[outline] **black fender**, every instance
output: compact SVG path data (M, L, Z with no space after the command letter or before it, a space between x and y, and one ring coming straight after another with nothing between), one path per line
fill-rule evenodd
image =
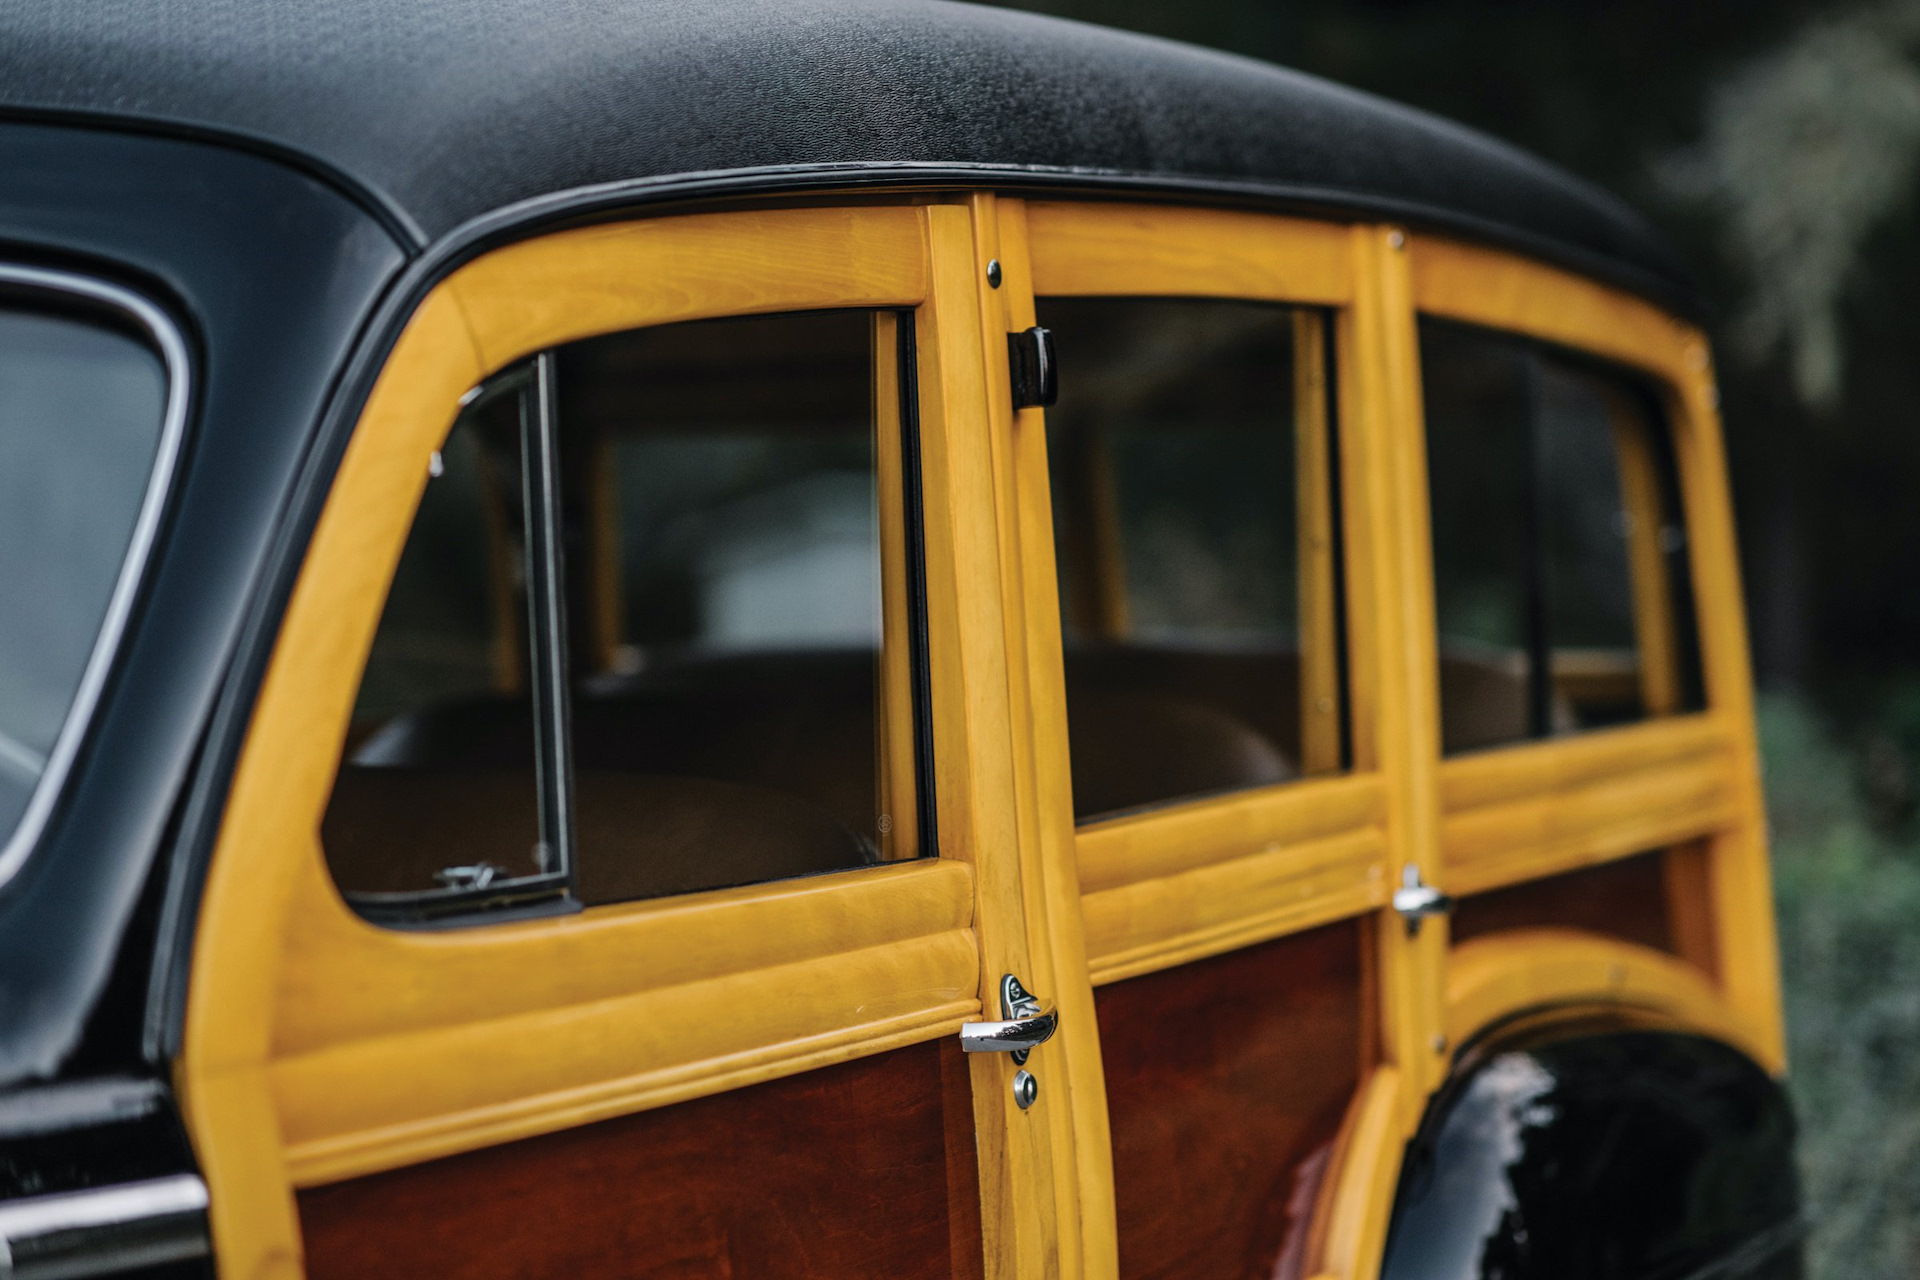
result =
M1461 1056L1405 1153L1381 1275L1386 1280L1799 1280L1802 1229L1791 1104L1779 1082L1741 1052L1717 1040L1666 1030L1596 1028L1589 1024L1503 1036Z

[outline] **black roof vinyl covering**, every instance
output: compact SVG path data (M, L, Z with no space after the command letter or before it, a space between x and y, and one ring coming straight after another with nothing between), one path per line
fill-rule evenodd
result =
M792 189L825 181L952 180L978 170L981 182L1203 189L1450 227L1561 259L1686 306L1692 292L1672 253L1625 204L1515 149L1443 120L1271 65L1146 37L1012 11L923 0L12 0L0 8L0 112L86 112L245 135L334 169L423 244L507 206L611 183L646 189Z

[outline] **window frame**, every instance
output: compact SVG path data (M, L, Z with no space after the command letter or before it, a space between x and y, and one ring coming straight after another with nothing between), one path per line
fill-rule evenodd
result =
M44 833L92 721L133 610L135 599L150 561L183 452L193 381L187 339L170 315L157 304L130 289L104 279L61 270L0 261L0 305L11 305L15 299L39 301L40 309L112 315L122 326L134 328L161 360L166 378L166 391L152 468L101 624L57 736L16 824L0 841L0 888L12 880L27 862Z
M1499 888L1664 847L1699 849L1697 874L1669 876L1670 911L1698 922L1711 938L1707 967L1686 969L1687 979L1720 1010L1712 1027L1776 1071L1784 1064L1774 933L1743 605L1712 363L1705 337L1696 327L1636 296L1552 266L1441 236L1421 236L1411 246L1411 310L1530 340L1637 372L1654 387L1670 438L1685 529L1705 706L1695 711L1451 757L1439 762L1440 885L1454 895ZM1459 969L1446 980L1449 1025L1456 1027L1564 989L1566 999L1625 999L1624 988L1596 958L1537 936L1508 946L1487 938L1462 946ZM1494 955L1530 948L1538 971L1533 990L1515 973L1498 976ZM1607 964L1653 964L1639 949L1613 944ZM1546 953L1567 957L1556 970Z
M619 588L603 580L609 562L604 548L588 547L587 563L568 565L563 554L565 524L558 389L558 345L491 374L460 398L460 417L509 396L516 402L526 544L521 551L530 652L524 655L533 725L539 869L530 874L494 879L482 886L371 892L342 889L342 896L367 920L390 927L473 927L536 915L618 904L581 902L577 890L579 866L572 703L575 623L583 624L601 640L609 610L599 594L589 598L587 618L568 617L581 598L574 587L582 578L596 594ZM868 322L883 634L877 656L881 685L875 763L887 813L912 813L904 839L881 832L882 865L938 856L930 706L918 407L912 370L917 357L911 309L852 309ZM587 493L589 538L608 536L614 518L602 471ZM489 568L496 577L507 567L494 562Z
M1351 771L1165 804L1088 821L1074 828L1094 986L1168 967L1375 908L1384 901L1385 859L1378 776L1357 750ZM1024 203L1033 297L1160 297L1273 303L1325 318L1310 327L1331 343L1336 364L1350 360L1345 341L1357 286L1345 227L1269 215L1157 205L1032 200ZM1324 624L1312 636L1303 618L1302 673L1338 681L1347 662L1337 650L1340 628ZM1332 466L1300 483L1323 477L1298 518L1331 521L1343 510ZM1326 387L1328 462L1346 463L1338 421L1348 397ZM1330 548L1318 572L1303 576L1302 588L1331 599L1338 575ZM1063 642L1055 604L1051 628L1036 618L1033 643L1057 655ZM1057 594L1050 536L1045 561L1033 554L1027 568ZM1029 487L1046 483L1046 459L1022 455ZM1357 714L1366 699L1352 682L1341 699ZM1295 376L1326 375L1324 357ZM1067 718L1062 690L1059 717L1062 749ZM1317 640L1336 649L1309 655L1308 644ZM1336 753L1343 726L1334 724L1330 734ZM1346 631L1357 624L1349 595ZM1311 724L1303 698L1303 743Z
M1524 603L1527 669L1525 734L1507 741L1442 751L1445 759L1599 731L1612 725L1555 732L1552 706L1569 680L1616 681L1624 675L1647 709L1623 724L1639 724L1702 710L1681 705L1701 684L1697 614L1690 572L1676 585L1662 538L1667 522L1647 515L1675 518L1686 529L1666 387L1646 370L1526 332L1490 326L1426 310L1418 319L1437 321L1462 336L1505 347L1519 363L1526 439L1517 462L1526 476L1521 518L1527 543L1519 594ZM1623 671L1599 670L1582 677L1565 670L1615 651L1556 644L1546 552L1548 520L1540 466L1542 380L1549 366L1592 378L1608 407L1610 447L1623 508L1629 522L1623 556L1631 623L1633 666ZM1439 579L1437 551L1433 581ZM1432 438L1423 441L1430 456ZM1428 348L1422 336L1422 361Z

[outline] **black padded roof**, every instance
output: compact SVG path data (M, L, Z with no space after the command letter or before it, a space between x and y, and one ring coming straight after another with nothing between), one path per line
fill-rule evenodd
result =
M826 181L961 177L997 169L994 181L1196 188L1447 225L1547 253L1671 298L1687 294L1684 277L1661 240L1624 204L1508 146L1431 116L1267 64L1077 23L938 0L10 0L0 8L0 109L119 115L244 135L305 156L349 178L421 242L511 205L609 183L656 189L795 187Z

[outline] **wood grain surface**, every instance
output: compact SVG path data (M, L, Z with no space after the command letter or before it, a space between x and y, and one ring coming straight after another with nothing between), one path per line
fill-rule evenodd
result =
M301 1192L298 1201L310 1279L613 1277L978 1277L981 1263L977 1178L966 1067L954 1041L929 1042L699 1100Z
M1331 1158L1333 1140L1372 1055L1372 1011L1363 961L1363 924L1349 920L1203 961L1111 984L1096 991L1112 1129L1120 1275L1131 1278L1168 1277L1247 1280L1301 1275L1316 1197Z
M1664 853L1657 851L1467 897L1457 902L1450 925L1451 940L1457 944L1498 932L1532 928L1576 929L1608 936L1672 954L1679 954L1670 918Z

